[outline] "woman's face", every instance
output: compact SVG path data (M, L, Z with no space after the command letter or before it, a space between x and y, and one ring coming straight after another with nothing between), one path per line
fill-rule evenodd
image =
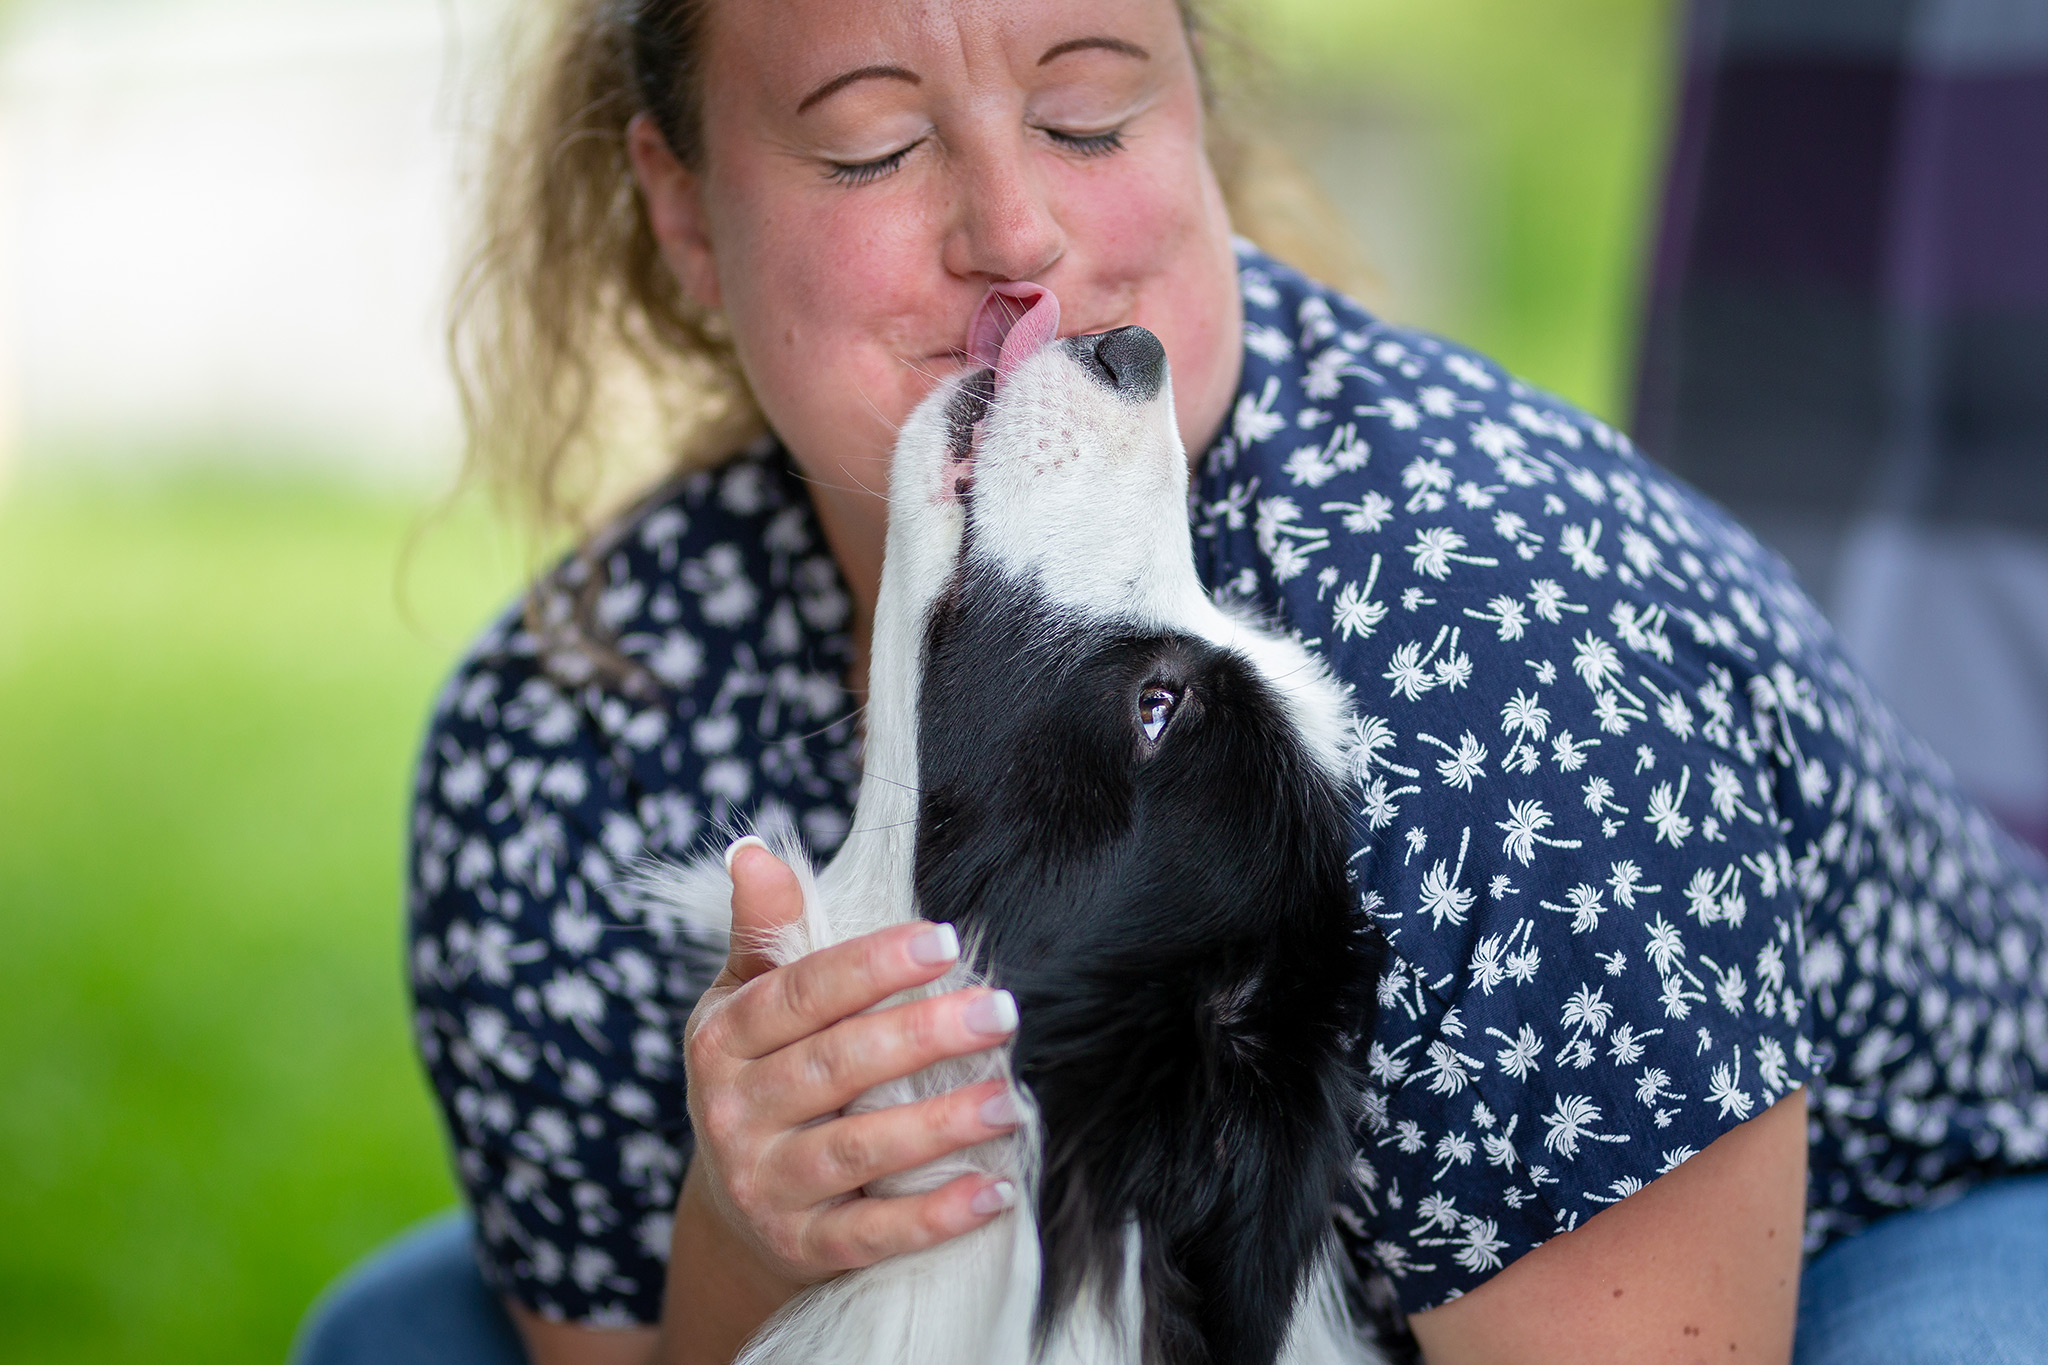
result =
M1058 295L1063 336L1139 323L1159 334L1169 353L1182 438L1199 451L1220 426L1239 378L1241 321L1226 211L1204 151L1202 102L1191 53L1174 0L721 0L710 12L705 63L703 163L697 176L681 170L644 118L632 130L633 155L667 259L697 303L725 310L745 372L771 425L820 484L880 489L896 427L940 378L961 367L969 320L990 282L1033 279Z

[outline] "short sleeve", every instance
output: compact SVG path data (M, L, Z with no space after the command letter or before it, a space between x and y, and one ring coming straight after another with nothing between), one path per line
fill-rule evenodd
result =
M690 1144L678 1042L682 1022L718 964L692 960L686 946L657 941L610 899L619 868L683 816L656 800L637 812L610 797L611 763L590 740L575 703L534 671L478 665L457 680L428 738L414 805L410 963L418 1044L442 1107L458 1175L476 1216L482 1265L492 1286L548 1318L620 1325L658 1320L672 1212Z
M1749 541L1706 503L1639 460L1619 434L1440 340L1386 325L1268 261L1246 266L1247 371L1231 426L1211 454L1196 492L1196 532L1208 581L1271 612L1320 652L1353 695L1357 889L1393 946L1364 1053L1359 1153L1338 1219L1364 1265L1411 1312L1441 1304L1675 1167L1808 1080L1815 1054L1800 974L1803 896L1776 801L1787 779L1752 686L1772 629L1758 608Z
M1445 1301L1673 1168L1808 1080L1814 1054L1802 986L1799 894L1773 812L1770 772L1703 742L1647 733L1638 744L1597 743L1561 774L1552 743L1529 771L1527 754L1466 786L1445 774L1455 757L1411 732L1379 750L1379 771L1408 787L1391 819L1383 804L1360 818L1360 891L1395 947L1378 989L1355 1193L1360 1229L1410 1312ZM1520 691L1537 704L1495 717L1485 748L1538 744L1536 711L1549 711L1546 738L1573 747L1602 734L1589 714L1597 699L1567 674L1561 686ZM1480 716L1465 714L1457 739L1480 736Z

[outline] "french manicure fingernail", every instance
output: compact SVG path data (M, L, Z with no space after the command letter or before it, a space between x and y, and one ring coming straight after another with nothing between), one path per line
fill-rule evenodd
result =
M959 957L960 947L957 933L951 924L938 924L918 934L910 941L909 952L914 961L926 965L954 962Z
M748 835L736 840L729 845L724 854L724 865L730 877L735 858L742 849L751 846L767 849L766 841L755 835Z
M1007 991L996 991L970 1002L963 1011L964 1021L971 1030L982 1035L999 1036L1010 1034L1016 1029L1019 1017L1014 997Z
M1006 1180L997 1182L982 1189L973 1196L970 1206L972 1211L979 1216L998 1213L1012 1207L1016 1201L1016 1188L1012 1182Z
M979 1108L979 1117L985 1126L999 1128L1014 1126L1021 1121L1022 1114L1013 1092L1006 1090L982 1102Z

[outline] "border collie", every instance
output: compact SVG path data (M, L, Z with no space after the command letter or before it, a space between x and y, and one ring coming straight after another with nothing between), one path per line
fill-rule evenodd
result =
M1009 1047L941 1065L863 1096L854 1110L903 1103L996 1075L1011 1077L1028 1117L1017 1133L878 1183L871 1194L920 1193L972 1170L1019 1180L1019 1206L966 1236L811 1287L765 1326L740 1359L810 1365L1122 1365L1356 1365L1378 1359L1347 1316L1329 1207L1352 1157L1353 1043L1366 1032L1383 945L1361 916L1347 877L1347 699L1321 663L1296 641L1216 606L1196 577L1186 509L1189 476L1160 341L1138 326L1056 342L1058 303L1038 285L998 285L975 316L970 351L985 366L940 386L901 429L892 469L887 549L875 630L864 778L844 850L815 876L792 841L777 846L805 884L805 919L770 950L777 961L914 916L956 924L969 948L961 966L920 995L987 979L1015 994L1022 1025ZM668 912L715 940L729 925L730 882L709 858L656 886Z

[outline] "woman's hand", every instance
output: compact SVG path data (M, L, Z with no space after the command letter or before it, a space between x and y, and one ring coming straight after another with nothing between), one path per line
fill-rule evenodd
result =
M726 1360L775 1308L806 1285L891 1256L928 1247L979 1227L1015 1202L1011 1183L966 1175L924 1195L872 1199L860 1193L866 1184L1014 1129L1018 1113L1004 1081L987 1082L919 1102L847 1117L837 1112L861 1093L942 1060L999 1046L1016 1028L1016 1008L1006 992L964 990L864 1014L891 994L938 979L956 960L960 949L952 927L913 922L829 947L778 969L751 948L765 932L801 917L801 893L794 874L756 841L747 841L732 855L734 932L728 963L688 1020L684 1047L696 1147L679 1204L662 1329L664 1360Z

